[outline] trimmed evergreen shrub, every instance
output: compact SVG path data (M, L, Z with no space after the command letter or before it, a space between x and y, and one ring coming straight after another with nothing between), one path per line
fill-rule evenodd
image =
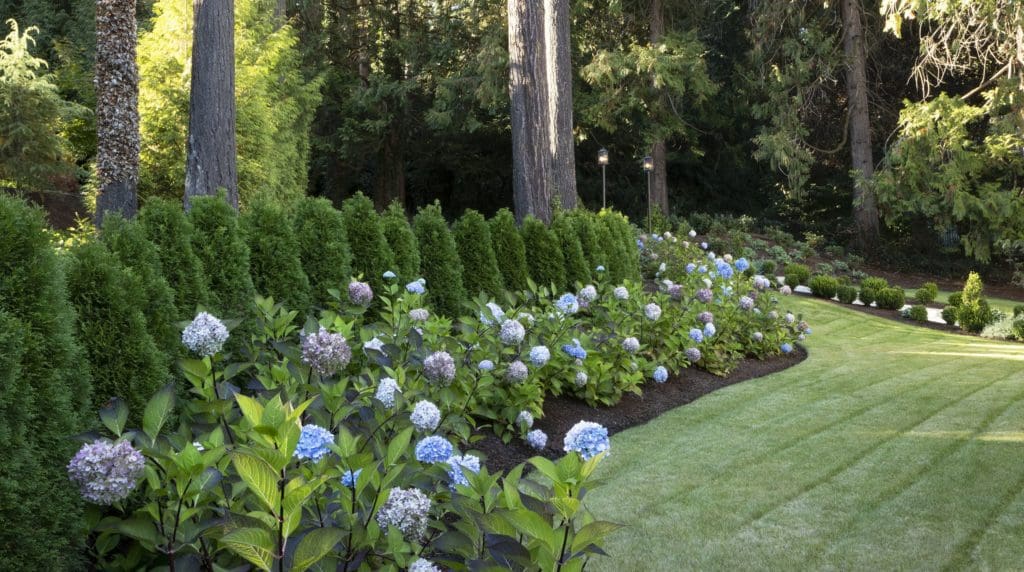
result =
M794 289L800 284L800 274L785 274L784 279L785 285L789 286Z
M942 310L941 316L943 320L949 325L954 325L957 320L957 306L947 305Z
M194 229L192 245L203 266L208 291L209 307L216 316L222 319L244 319L254 314L256 293L250 273L250 252L239 225L237 213L227 203L222 196L193 197L189 217ZM236 349L248 341L247 331L232 332L232 340L228 342ZM246 320L243 327L251 322Z
M558 289L562 289L566 283L565 262L558 240L552 231L541 221L529 214L522 224L521 231L527 255L527 262L530 278L539 286Z
M861 282L859 295L860 299L865 305L869 305L877 300L877 295L879 291L888 287L888 283L884 278L870 277L865 277Z
M193 238L194 230L180 202L154 197L147 200L145 205L140 211L137 219L147 239L156 245L162 274L173 291L178 320L190 320L195 314L198 306L204 306L210 301L202 264L193 247Z
M575 292L575 285L579 283L584 285L588 283L591 276L588 262L585 257L576 229L568 216L564 212L556 215L550 227L558 240L563 255L565 267L565 287Z
M437 313L454 318L458 317L466 294L462 280L463 268L454 239L444 218L439 204L435 202L420 209L414 217L413 226L420 249L421 266L422 276L426 279L427 299Z
M342 213L333 207L329 200L321 198L306 197L296 203L293 219L301 263L309 281L312 305L322 308L331 299L328 289L344 290L352 276L350 251Z
M613 236L620 244L623 265L621 278L617 282L627 279L641 281L640 258L640 253L637 236L627 217L615 211L605 210L599 215L609 227Z
M616 240L609 225L599 216L595 216L595 223L594 227L600 250L604 253L605 265L604 278L614 284L620 284L625 277L629 266L624 262L627 255L623 252L623 246L620 241Z
M374 208L373 202L362 193L359 192L344 201L342 211L349 246L352 256L352 272L354 276L362 275L362 279L370 284L376 295L384 291L385 281L382 274L390 270L394 271L394 256L382 231L380 217ZM348 285L344 283L342 290Z
M995 321L995 317L983 295L983 285L980 276L975 272L971 272L962 291L960 304L957 308L957 321L963 330L974 333L979 333L987 326Z
M288 309L306 313L310 306L309 280L303 269L297 239L291 221L282 207L266 199L253 201L238 219L250 253L250 273L255 291L262 296L268 296L281 303Z
M452 226L452 231L457 247L463 270L463 284L468 295L473 298L481 292L496 298L503 294L504 287L492 243L489 226L485 218L477 211L470 209Z
M926 322L928 319L928 315L927 308L922 305L915 305L910 308L908 313L908 317L912 320L920 322Z
M922 287L917 290L914 297L917 302L922 305L926 305L933 302L937 298L939 290L937 285L933 282L929 282L922 285Z
M787 278L786 282L789 286L794 287L798 285L807 285L811 275L810 270L807 265L796 263L786 264L784 274ZM792 284L788 278L792 276L795 280Z
M947 300L947 306L957 307L961 305L962 301L963 293L961 292L955 292L950 294Z
M845 284L840 284L837 289L836 294L840 302L847 304L851 304L857 299L857 289L851 285Z
M117 213L110 213L104 217L101 239L126 270L133 283L130 290L139 298L139 305L146 320L147 329L159 349L167 358L168 365L173 372L174 361L181 353L180 331L175 323L181 319L174 301L174 292L164 277L157 246L146 238L145 231L139 221L127 221Z
M898 310L904 306L905 302L905 292L900 288L887 287L876 291L876 301L879 308L891 310Z
M830 299L836 296L839 286L837 279L831 276L817 275L810 279L809 284L813 294L818 297Z
M20 341L0 344L1 369L18 382L0 384L0 400L6 408L21 408L22 417L4 415L4 422L13 440L24 425L23 450L33 457L18 469L3 465L1 490L17 499L17 503L0 502L0 570L62 570L82 567L75 557L83 543L82 500L64 471L78 444L68 437L92 424L90 375L85 355L74 334L75 314L68 300L64 271L51 244L42 210L28 205L23 200L0 193L0 237L4 237L0 251L0 310L7 314L0 330ZM8 465L12 450L4 449L4 465ZM20 387L32 390L16 397L12 392L23 393Z
M760 263L760 273L765 276L771 279L774 284L776 278L774 274L776 270L776 265L775 261L771 260L765 260Z
M131 278L124 268L101 242L90 242L74 248L67 269L70 299L77 312L79 338L85 348L93 379L93 401L101 406L114 397L122 398L130 409L132 427L140 424L146 403L169 379L169 365L166 356L160 352L147 330L141 304L145 299L140 282Z
M1011 330L1013 333L1015 339L1020 340L1024 340L1024 318L1017 317L1013 319L1011 326Z
M508 208L501 208L489 222L492 243L499 271L506 289L517 291L524 291L527 287L528 267L527 268L525 246L522 237L517 229L514 216Z
M395 266L392 270L396 273L403 284L416 280L420 277L421 258L416 238L403 207L397 201L391 203L382 216L381 221L382 230L394 257Z
M588 272L591 278L595 275L597 266L607 266L606 254L600 246L597 228L600 223L594 213L583 209L577 209L571 212L569 219L575 228L586 262Z

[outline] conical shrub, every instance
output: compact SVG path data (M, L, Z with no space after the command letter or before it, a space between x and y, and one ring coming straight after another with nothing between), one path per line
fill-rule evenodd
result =
M521 231L525 248L530 278L539 286L561 289L566 285L565 261L557 237L544 223L530 214L523 222Z
M476 210L467 210L453 226L452 230L457 246L463 269L463 283L468 296L473 297L482 292L492 297L499 297L503 292L504 288L492 244L489 226L485 218Z
M178 320L190 320L195 314L198 306L205 306L209 301L205 275L202 264L193 247L193 238L194 230L180 202L154 197L147 200L145 206L141 209L137 220L146 238L156 245L162 274L173 291Z
M576 229L567 214L563 212L555 216L550 228L558 240L564 260L566 287L572 290L577 283L586 284L590 281L590 273Z
M527 279L529 275L526 260L526 253L523 239L517 228L514 216L510 210L504 208L499 210L489 222L492 244L502 281L507 289L515 291L521 291L527 289Z
M421 267L422 276L426 279L427 299L436 312L452 318L458 317L466 294L462 281L463 268L454 239L443 216L440 206L436 203L420 209L414 218L413 226L420 249Z
M312 305L322 308L331 298L327 290L334 289L341 291L346 287L352 275L351 264L352 260L342 214L327 200L322 198L306 197L296 203L293 220L300 259L304 270L309 280Z
M194 229L192 244L196 254L202 264L209 294L209 309L220 318L243 320L240 331L232 332L233 348L237 349L248 340L248 333L252 327L249 319L255 314L255 290L250 273L250 252L240 228L237 214L221 196L193 197L189 218Z
M310 309L310 287L308 278L302 266L298 243L291 221L282 207L275 203L264 199L252 202L240 217L240 225L250 252L250 272L254 288L260 295L272 297L276 302L283 303L286 308L304 313Z
M385 284L383 273L394 268L394 257L381 228L380 218L374 209L372 201L362 193L357 193L344 201L342 211L349 245L352 255L352 275L362 275L364 280L370 284L375 294L383 292Z
M609 224L606 223L603 217L595 217L593 225L600 249L603 254L605 271L604 275L607 280L615 284L621 284L629 269L626 260L627 254L623 252L623 246L621 241L617 240Z
M399 276L399 280L404 284L420 278L421 258L416 238L403 207L397 202L392 202L381 217L382 230L394 257L395 266L392 270Z
M590 275L593 277L598 266L607 266L606 254L600 246L597 229L598 222L595 214L589 211L578 209L572 212L570 219L575 229L580 242Z
M609 260L613 265L617 283L625 279L634 280L640 280L640 265L639 250L637 246L637 236L627 218L619 212L604 210L599 216L610 231L612 237L618 245L618 251L622 257L614 261Z

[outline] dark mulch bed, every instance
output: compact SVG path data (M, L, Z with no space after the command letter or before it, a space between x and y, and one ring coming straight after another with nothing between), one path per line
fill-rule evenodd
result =
M561 457L564 436L573 425L582 420L596 422L606 427L611 434L645 423L671 409L691 402L711 392L737 383L781 371L799 363L808 357L806 350L798 345L792 354L761 360L746 358L730 375L719 377L702 370L686 369L662 385L651 382L643 384L643 395L626 394L618 404L612 407L594 408L579 400L568 397L546 397L544 404L544 416L536 422L534 427L544 430L549 438L547 448L540 452L534 450L520 438L506 444L492 434L473 444L473 448L487 455L485 465L492 471L506 471L534 456L540 455L553 459Z
M894 310L880 309L876 307L853 304L846 304L833 300L828 300L831 304L858 311L864 313L909 325L922 327L948 333L953 333L971 336L977 336L977 334L969 333L959 329L956 325L943 324L929 321L921 322L902 317L898 311ZM938 308L945 307L942 305L929 305L929 307ZM805 294L799 294L810 297L812 295ZM822 297L816 299L825 301Z

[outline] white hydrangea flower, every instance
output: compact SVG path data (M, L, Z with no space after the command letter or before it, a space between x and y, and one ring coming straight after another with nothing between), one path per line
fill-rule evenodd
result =
M217 318L206 312L200 312L182 332L182 342L190 350L203 357L211 356L221 351L229 336L226 326Z

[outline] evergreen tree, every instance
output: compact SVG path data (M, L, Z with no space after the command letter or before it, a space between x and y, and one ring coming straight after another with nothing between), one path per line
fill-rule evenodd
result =
M500 274L506 288L518 292L526 289L528 273L525 246L522 237L517 229L514 216L510 210L504 208L499 210L489 222L492 244Z
M104 219L101 239L124 267L133 283L129 290L139 297L139 305L146 320L147 329L159 349L167 356L170 366L181 351L180 333L176 324L179 318L174 296L174 292L164 277L157 247L147 239L140 223L126 220L117 214L111 213Z
M572 291L577 283L587 284L590 279L590 273L576 229L567 213L563 212L556 215L550 228L558 240L563 254L565 267L566 287Z
M597 229L597 219L593 212L580 209L571 212L570 220L575 229L580 242L590 275L594 276L597 266L607 266L606 252L600 247Z
M352 275L352 257L349 247L342 213L331 205L330 201L322 198L306 197L296 203L293 219L299 254L303 269L307 275L310 285L311 300L314 306L323 308L330 299L329 289L344 290Z
M0 235L4 238L0 252L0 307L12 329L0 328L0 332L17 332L20 350L9 350L17 344L0 344L7 362L19 361L17 367L0 367L5 372L21 369L14 377L18 383L0 385L1 402L7 407L23 406L21 422L17 416L3 417L25 427L25 450L34 457L35 467L29 460L24 472L6 478L1 489L16 495L17 503L0 503L0 570L59 570L79 567L73 556L82 545L82 500L65 473L65 468L77 444L67 437L83 430L91 420L91 383L85 355L74 334L75 314L68 300L65 278L59 259L52 247L42 211L8 195L0 194ZM9 393L20 388L31 388L29 401ZM11 452L5 449L5 465Z
M391 203L382 216L381 221L382 230L394 255L395 265L393 271L397 273L401 281L410 282L420 277L421 258L416 238L403 208L399 202L395 201Z
M370 284L375 294L383 293L384 285L383 273L394 268L394 256L383 233L379 216L374 209L372 201L361 193L357 193L344 202L342 210L348 241L352 254L353 275L362 275L364 280Z
M600 215L600 219L608 229L612 239L616 244L616 256L614 262L609 256L609 260L613 265L613 278L617 283L627 279L632 280L641 280L639 252L636 233L626 217L620 213L608 210L604 210Z
M426 281L428 301L437 313L454 318L458 317L466 294L462 281L463 269L455 242L444 218L439 203L420 208L414 219L413 225L421 252L421 271Z
M178 202L160 198L150 198L140 212L138 220L145 235L156 247L162 273L173 291L178 320L192 320L198 306L205 306L210 299L202 264L193 247L194 228Z
M169 367L167 357L160 352L147 330L141 304L144 299L141 282L132 278L103 243L94 241L76 247L68 266L68 284L72 303L77 311L79 336L85 348L93 380L93 399L96 404L105 404L110 398L117 397L124 399L131 413L131 427L140 424L146 403L169 379Z
M556 236L543 222L532 216L528 216L523 222L521 231L525 248L528 268L530 277L538 286L551 287L558 289L563 288L566 282L565 260Z
M492 297L502 296L504 287L492 243L490 230L486 220L479 212L470 209L454 224L452 230L457 246L463 269L463 281L467 294L471 297L483 292Z
M303 270L297 238L292 224L284 210L275 203L267 200L257 200L249 205L248 209L240 216L240 222L250 253L250 272L255 289L260 295L273 297L275 301L283 303L286 308L304 313L310 308L310 287L308 277Z
M593 226L599 247L600 252L603 253L605 270L604 278L615 284L620 284L626 276L628 265L625 260L627 256L623 251L621 242L616 239L609 224L607 224L603 216L596 216L593 221Z
M248 341L247 328L251 328L250 319L254 312L255 290L250 273L250 252L239 226L237 214L222 196L194 197L189 217L194 229L192 245L202 264L209 294L209 306L214 314L221 318L244 320L240 329L232 332L233 349Z

